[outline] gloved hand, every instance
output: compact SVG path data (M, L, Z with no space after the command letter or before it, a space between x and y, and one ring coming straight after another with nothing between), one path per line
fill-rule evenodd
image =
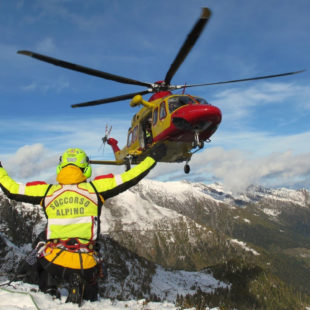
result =
M163 143L159 145L157 145L151 150L150 155L154 160L158 161L162 159L166 154L167 150L165 145Z

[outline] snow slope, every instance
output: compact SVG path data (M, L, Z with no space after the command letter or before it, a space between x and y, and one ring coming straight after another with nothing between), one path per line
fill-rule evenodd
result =
M101 309L110 310L146 310L144 309L153 310L177 310L178 308L173 303L167 302L146 302L144 299L140 300L135 300L121 301L106 299L102 299L96 302L88 302L84 301L81 307L75 304L69 303L65 303L66 296L62 296L61 300L57 299L54 299L50 296L37 291L37 286L23 283L21 282L14 282L9 286L0 286L0 310L75 310L103 310ZM220 308L212 308L212 310L217 310ZM194 308L190 309L194 310Z
M172 209L178 211L182 211L180 206L186 206L187 210L192 203L203 203L210 208L218 208L222 203L231 208L240 207L250 204L261 205L267 205L261 210L266 214L275 218L282 213L283 208L292 206L302 208L310 208L310 191L305 189L296 190L284 188L275 189L271 188L267 188L260 186L251 186L245 191L241 193L235 193L227 190L219 183L210 184L196 183L191 183L186 181L164 182L149 180L142 180L138 185L131 189L132 192L139 193L140 197L149 202L157 202L158 205L167 207L174 206ZM122 194L127 195L128 191Z
M156 294L157 296L161 296L165 292L165 300L170 301L175 301L177 296L180 295L195 294L198 287L205 292L212 292L218 287L225 288L229 287L229 285L216 279L211 275L206 273L200 272L190 272L182 270L178 271L168 271L159 266L158 266L155 274L152 281L151 286L151 292Z

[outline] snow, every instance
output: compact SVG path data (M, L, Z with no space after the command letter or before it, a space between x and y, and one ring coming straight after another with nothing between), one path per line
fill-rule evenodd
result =
M305 197L302 191L303 190L296 190L284 188L279 188L281 189L274 189L273 191L273 195L274 195L280 200L284 201L293 202L302 206L305 206Z
M49 295L37 291L38 289L36 285L32 285L21 282L14 282L9 286L4 286L0 287L0 310L80 310L103 310L101 309L110 310L142 310L146 309L151 310L175 310L180 309L173 304L173 303L165 301L166 302L148 302L143 299L139 300L117 301L119 300L102 299L96 302L83 301L81 308L77 304L65 303L66 296L62 296L61 299L54 299ZM219 308L213 308L209 310L219 310ZM189 308L186 310L194 310L194 308Z
M163 182L152 180L146 180L146 179L139 182L142 186L143 193L147 194L148 193L152 192L163 197L169 197L173 193L174 198L182 202L186 201L193 196L197 200L203 200L207 199L216 203L220 202L214 196L204 190L205 185L202 183L191 183L184 181Z
M234 244L236 244L242 247L245 251L250 252L255 255L257 256L260 255L258 252L251 248L247 246L245 242L237 240L238 239L231 239L230 242Z
M144 230L151 230L156 228L156 224L170 223L166 228L170 228L171 222L179 221L185 218L175 211L161 207L155 204L150 205L150 202L142 198L137 192L127 191L117 196L117 199L113 199L110 209L106 208L103 210L101 218L101 232L104 233L114 229L113 224L115 221L115 214L113 217L113 212L120 212L122 216L118 216L119 220L118 224L122 224L124 230L128 229L129 230L135 229Z
M190 183L186 181L163 182L151 180L142 180L139 184L138 190L141 192L144 197L153 196L161 197L161 200L165 202L166 206L173 202L175 205L180 201L180 206L192 198L198 201L214 203L215 205L225 204L232 209L248 205L249 203L258 204L268 202L266 203L272 207L262 210L267 214L274 217L278 216L281 212L278 208L282 203L287 204L292 204L301 207L309 207L308 197L310 196L309 191L304 189L298 190L283 188L276 189L259 186L251 186L245 191L241 193L232 192L224 188L222 184L216 183L206 185L202 183Z
M37 310L34 304L30 295L19 293L21 294L16 293L12 293L12 290L8 291L1 289L0 292L0 309L6 310L23 309L33 309Z
M296 204L302 207L307 207L305 192L309 192L306 190L296 190L284 188L275 189L269 188L265 188L261 186L250 186L245 192L239 193L234 193L230 191L224 189L223 185L218 183L214 183L207 186L210 192L214 199L218 201L224 202L232 204L236 201L241 201L245 203L254 202L254 203L263 200L279 201L284 202Z
M276 218L282 212L277 201L293 204L304 207L308 205L306 198L307 190L274 189L257 186L252 186L242 193L233 193L224 189L222 185L218 183L208 185L201 183L190 183L185 181L163 182L145 179L141 181L138 185L110 200L109 201L109 208L105 207L101 219L101 232L106 233L110 231L121 229L126 230L136 230L169 229L173 223L182 220L186 222L187 220L181 217L182 212L181 208L186 208L186 204L193 198L196 201L201 201L205 208L205 212L208 212L208 208L214 204L218 206L223 203L232 208L238 208L251 203L257 204L267 202L267 206L263 203L262 211L268 215ZM243 218L244 223L251 224L250 220ZM188 213L188 208L183 211Z
M157 266L156 272L152 279L151 288L151 292L164 299L171 302L176 300L177 295L195 294L198 287L205 292L213 292L217 288L229 288L229 284L219 281L210 274L202 272L190 272L182 270L174 271L168 271L159 266Z
M262 211L266 214L273 217L276 217L282 213L278 210L266 208L265 207Z

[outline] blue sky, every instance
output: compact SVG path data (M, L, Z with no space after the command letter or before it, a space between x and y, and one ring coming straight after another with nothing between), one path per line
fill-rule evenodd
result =
M110 148L100 149L101 138L104 134L106 124L113 125L112 136L119 140L120 147L124 145L131 116L138 110L130 108L128 101L81 109L71 109L71 104L138 91L144 88L113 82L64 69L18 54L16 50L29 50L104 71L147 82L153 82L163 79L179 49L200 14L201 7L206 6L212 10L212 17L199 40L172 80L174 84L214 82L307 69L303 74L271 80L188 89L190 93L204 97L222 110L224 120L205 150L195 155L190 163L192 168L191 175L183 175L183 164L158 164L149 177L165 180L220 181L233 190L241 190L253 182L269 186L310 187L310 126L309 122L310 110L310 22L309 18L310 4L309 0L268 0L229 0L224 1L206 0L160 0L156 1L142 0L123 1L119 0L72 0L26 1L0 1L0 89L1 103L0 159L11 175L19 180L34 179L55 180L55 169L59 155L68 147L75 146L83 148L94 159L113 159ZM96 173L119 172L119 168L107 167L96 167Z

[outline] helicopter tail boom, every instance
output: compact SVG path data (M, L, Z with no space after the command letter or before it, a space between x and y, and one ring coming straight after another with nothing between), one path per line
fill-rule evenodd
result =
M107 143L111 146L114 153L114 154L120 151L119 147L118 146L118 142L117 140L113 138L109 138L107 141Z

